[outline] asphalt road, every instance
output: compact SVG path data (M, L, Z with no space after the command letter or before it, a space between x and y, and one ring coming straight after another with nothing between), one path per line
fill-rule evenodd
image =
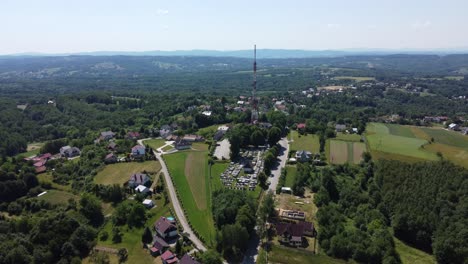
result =
M278 156L279 162L275 168L271 170L271 173L275 176L273 177L269 177L269 179L271 183L269 187L269 190L273 191L273 193L275 193L279 180L281 173L281 168L283 168L286 166L287 158L288 160L289 146L286 136L279 141L279 143L281 147L280 151L280 155Z
M176 215L180 225L181 225L185 233L189 234L190 239L198 250L206 251L206 248L200 240L198 239L189 225L179 201L171 178L166 165L160 154L153 150L154 154L159 161L161 165L166 185L168 189L169 196L173 206ZM143 145L142 140L138 140L139 145Z

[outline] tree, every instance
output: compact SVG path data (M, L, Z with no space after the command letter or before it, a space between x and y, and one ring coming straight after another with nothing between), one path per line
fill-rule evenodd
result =
M181 253L182 249L182 243L180 241L182 240L178 239L176 242L175 249L175 253L179 255Z
M127 219L127 223L129 227L134 227L132 226L138 227L143 225L146 219L146 208L140 203L134 203L130 212Z
M145 244L151 243L153 239L153 236L151 230L147 227L146 226L142 236L142 243Z
M264 173L263 171L259 173L258 178L259 184L263 189L267 189L268 188L267 183L268 177L265 173L265 171Z
M281 129L277 127L273 126L275 127L271 127L268 131L268 142L270 146L273 146L277 144L281 138Z
M104 219L100 202L97 198L93 196L88 194L84 194L80 200L80 207L79 211L82 215L86 217L93 226L97 226L101 225Z
M201 262L205 264L221 264L224 262L219 254L219 253L213 250L206 250L201 256Z
M250 139L251 144L256 146L263 145L265 142L265 137L261 130L257 129L251 134Z
M233 131L229 139L230 145L230 154L231 160L235 159L239 156L241 140L238 134L234 132Z
M113 227L112 232L113 234L112 239L113 243L115 243L116 244L121 242L122 240L122 235L119 228L117 227Z

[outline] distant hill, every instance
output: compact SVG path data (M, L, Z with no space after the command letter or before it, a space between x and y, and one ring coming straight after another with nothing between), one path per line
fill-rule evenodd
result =
M402 50L380 49L356 49L334 50L303 50L281 49L257 49L257 56L259 59L290 58L329 58L345 56L359 56L404 54L423 55L442 55L468 53L468 48L464 49L448 49L426 50ZM104 51L48 54L50 53L20 53L0 56L3 57L54 56L86 55L89 56L115 56L119 55L128 56L191 56L214 57L230 57L249 58L253 57L253 50L233 50L229 51L211 50L186 50L164 51L156 50L154 51Z

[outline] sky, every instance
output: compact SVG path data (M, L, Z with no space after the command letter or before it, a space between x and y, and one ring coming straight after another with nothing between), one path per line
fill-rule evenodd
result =
M468 0L277 0L237 0L233 1L213 0L10 0L0 0L0 54L7 54L27 52L57 53L103 51L189 50L196 49L229 50L251 49L254 43L259 48L321 50L354 49L433 49L468 48Z

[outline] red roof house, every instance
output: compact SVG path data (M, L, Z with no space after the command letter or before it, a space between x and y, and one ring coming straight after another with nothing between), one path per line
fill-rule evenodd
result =
M306 124L304 123L300 123L298 124L297 125L297 129L305 129L306 128Z
M163 264L169 264L176 263L178 262L178 258L169 250L168 250L162 254L161 257Z

